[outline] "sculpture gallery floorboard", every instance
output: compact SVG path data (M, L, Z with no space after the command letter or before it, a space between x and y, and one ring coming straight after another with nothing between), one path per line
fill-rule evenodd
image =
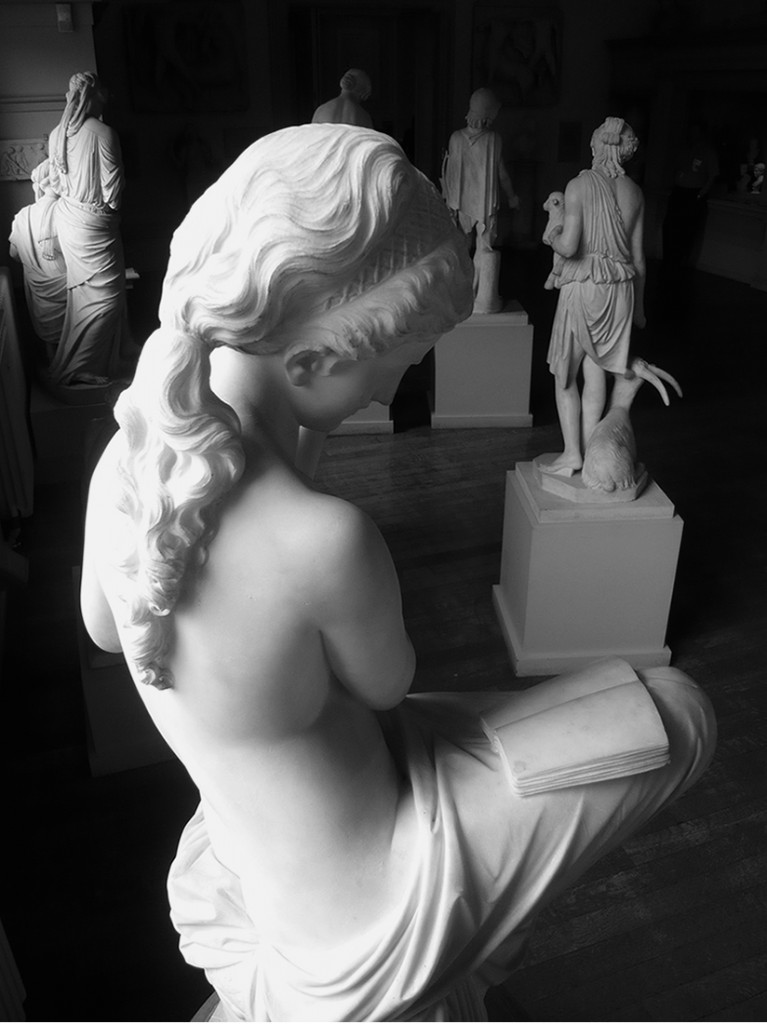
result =
M664 641L684 523L659 485L651 481L639 499L622 504L576 504L542 489L536 481L532 462L519 462L507 481L500 582L494 589L494 602L516 673L521 676L555 673L581 667L597 658L618 654L637 668L670 663L671 653Z

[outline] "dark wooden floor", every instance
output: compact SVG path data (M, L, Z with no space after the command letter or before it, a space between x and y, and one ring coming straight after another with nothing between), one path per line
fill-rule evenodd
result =
M767 771L765 762L767 691L765 384L767 295L726 280L696 274L685 304L672 319L654 315L634 348L678 376L686 395L666 410L649 388L637 400L634 419L643 461L676 504L685 526L668 635L674 664L697 678L711 696L719 717L720 743L713 766L696 788L593 870L543 913L525 966L490 1003L495 1019L627 1021L763 1021L767 1013ZM10 595L0 709L4 794L0 912L28 991L29 1020L186 1020L209 993L204 977L183 964L167 914L164 879L180 831L197 798L181 767L171 762L96 779L89 776L77 656L71 570L80 560L82 486L76 481L37 488L35 516L23 526L22 545L32 565L29 586ZM531 429L432 431L422 424L415 398L399 407L395 435L331 438L321 471L322 483L364 507L379 522L399 569L408 624L419 660L417 689L513 688L534 682L514 678L491 602L491 587L498 579L505 474L516 462L557 447L559 438L545 356L554 297L544 292L537 254L515 254L506 264L507 292L521 298L536 325Z

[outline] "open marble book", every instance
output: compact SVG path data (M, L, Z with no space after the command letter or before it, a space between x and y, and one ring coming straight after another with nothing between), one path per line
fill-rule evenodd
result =
M662 766L669 761L668 739L662 722L649 692L628 663L619 658L611 658L596 663L583 670L563 675L518 694L519 700L483 717L483 727L503 757L514 790L525 796L556 789L648 771Z

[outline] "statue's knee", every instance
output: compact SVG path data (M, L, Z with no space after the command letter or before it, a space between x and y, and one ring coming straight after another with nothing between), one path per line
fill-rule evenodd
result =
M717 731L716 717L710 698L692 678L680 670L670 666L661 666L637 671L643 680L654 699L665 725L671 744L672 756L685 758L685 750L700 772L709 763L716 747Z

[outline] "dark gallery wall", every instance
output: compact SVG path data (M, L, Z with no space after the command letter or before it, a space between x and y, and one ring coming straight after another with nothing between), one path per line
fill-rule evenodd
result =
M524 204L519 214L506 219L506 241L526 243L537 238L543 198L584 164L590 128L605 116L610 73L607 39L643 37L653 25L654 5L641 0L582 0L486 4L463 0L399 0L382 6L377 0L115 0L71 4L73 32L59 32L55 3L0 3L0 144L5 140L44 140L60 115L68 79L73 72L95 67L111 91L108 118L121 135L128 181L123 226L128 262L142 272L162 271L169 235L192 199L252 140L273 129L310 119L314 106L337 92L339 75L349 66L362 66L372 75L374 90L368 105L377 127L397 137L414 161L436 181L448 133L463 124L470 92L495 72L505 104L498 123ZM27 180L0 178L0 221L9 227L14 213L33 198ZM7 229L0 231L0 263L7 263ZM516 39L517 57L510 56L511 39Z
M494 0L323 0L101 0L71 3L72 31L61 31L54 2L0 2L0 264L8 264L7 235L14 212L32 200L31 186L7 154L20 141L37 153L61 114L68 78L74 71L96 68L111 92L107 118L120 133L128 179L122 228L128 262L145 276L163 273L170 235L192 201L244 147L264 133L310 119L314 106L337 93L339 76L351 65L366 68L374 84L368 104L375 126L397 138L416 164L436 182L449 133L463 124L472 89L490 83L504 103L496 123L522 204L518 212L501 211L501 244L521 247L537 245L544 224L544 198L589 163L589 133L610 113L627 117L644 143L632 172L640 179L648 204L646 243L649 256L660 256L659 226L673 172L673 156L686 120L697 107L723 127L742 122L741 134L767 135L767 42L767 9L763 0ZM703 253L705 268L767 287L767 193L760 208L714 211L715 242Z
M645 247L649 256L661 256L661 223L679 149L686 141L688 127L694 123L703 126L718 156L719 174L710 192L705 233L694 259L696 268L767 290L767 189L752 191L748 183L758 162L767 154L767 6L763 3L717 4L708 20L671 25L668 32L648 38L611 42L611 87L619 108L627 110L645 142L642 153L641 182L646 198Z

